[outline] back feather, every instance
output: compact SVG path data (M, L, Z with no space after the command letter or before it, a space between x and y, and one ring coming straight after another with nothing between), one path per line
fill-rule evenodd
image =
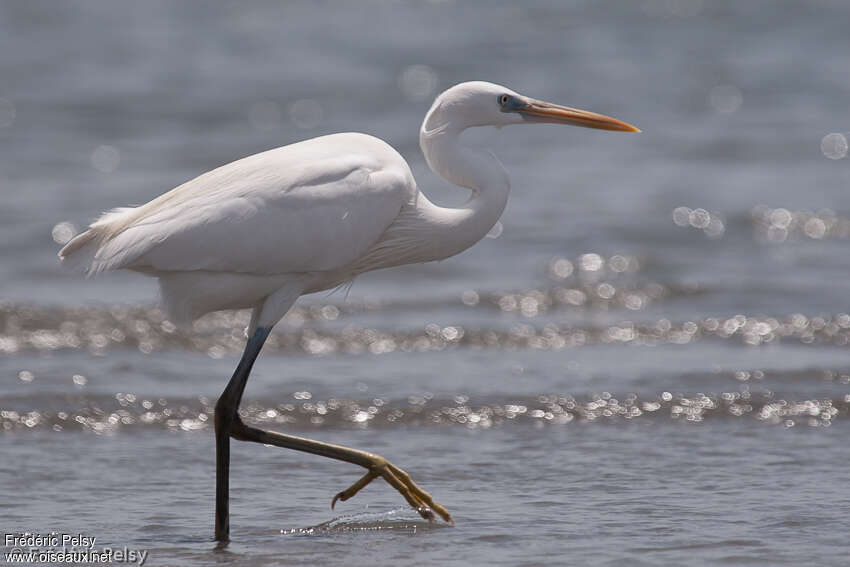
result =
M122 224L122 221L132 214L136 209L131 207L124 207L111 210L103 214L100 218L90 225L89 229L73 238L59 251L58 255L64 267L72 271L92 275L120 266L110 266L104 269L103 264L96 261L98 252L108 239L114 235L114 226Z

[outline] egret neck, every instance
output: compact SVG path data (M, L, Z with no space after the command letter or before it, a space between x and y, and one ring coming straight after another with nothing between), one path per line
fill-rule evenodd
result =
M434 108L427 116L420 131L420 146L428 164L432 170L453 184L470 189L473 195L459 208L450 208L437 206L422 195L417 206L424 220L435 229L428 242L435 260L450 257L463 251L482 239L498 221L506 206L510 190L510 181L504 166L491 152L468 147L460 143L459 136L468 126L440 120L439 108ZM428 125L440 124L429 130Z

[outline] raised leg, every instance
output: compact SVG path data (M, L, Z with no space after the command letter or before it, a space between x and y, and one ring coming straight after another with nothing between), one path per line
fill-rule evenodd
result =
M411 506L416 509L423 518L433 521L435 512L445 521L453 525L454 521L449 512L411 479L410 475L381 456L371 453L346 447L261 429L245 425L238 416L233 424L232 435L235 439L249 441L301 451L352 463L366 468L368 472L360 479L347 489L335 495L331 504L332 509L338 499L344 501L352 497L373 480L380 477L385 480L402 495Z
M332 508L337 500L346 501L376 478L383 478L401 494L411 506L415 508L424 519L433 520L435 512L448 523L454 523L448 511L434 500L428 493L415 484L407 473L380 456L372 453L261 429L244 424L238 414L238 408L253 364L271 329L259 326L249 339L240 362L229 383L217 402L215 410L215 425L217 453L215 538L220 542L228 541L229 536L229 438L261 443L310 453L348 462L367 468L367 473L347 489L335 495L331 504Z

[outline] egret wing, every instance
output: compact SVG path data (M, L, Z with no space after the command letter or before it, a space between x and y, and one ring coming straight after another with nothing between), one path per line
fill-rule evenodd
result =
M200 270L260 274L323 271L342 267L362 256L380 237L412 195L415 185L406 163L391 147L376 138L360 134L341 134L322 137L247 157L202 175L144 205L107 214L91 226L89 240L76 247L89 246L95 251L87 268L92 273L120 268L154 271ZM74 240L59 255L74 252Z

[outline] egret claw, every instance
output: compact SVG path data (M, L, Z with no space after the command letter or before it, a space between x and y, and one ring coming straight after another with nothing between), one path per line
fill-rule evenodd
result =
M378 477L383 478L405 498L410 506L416 510L422 518L430 522L435 522L438 515L453 527L454 522L451 516L445 508L433 501L430 495L415 484L407 473L378 456L370 455L374 462L366 474L345 490L338 492L331 500L331 510L335 507L336 501L345 501L356 495L359 491Z

